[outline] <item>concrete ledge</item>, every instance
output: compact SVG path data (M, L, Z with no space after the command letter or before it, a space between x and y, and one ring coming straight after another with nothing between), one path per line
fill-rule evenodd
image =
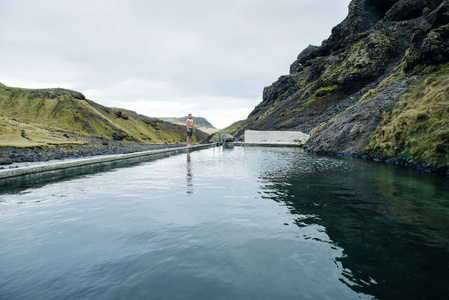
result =
M273 143L256 143L238 142L234 142L230 143L225 143L228 145L240 146L251 147L285 147L298 148L302 146L298 144L291 144Z
M245 130L245 143L252 144L250 143L257 144L281 144L285 145L290 144L298 145L303 144L309 139L309 135L303 133L299 131L267 131Z
M172 155L191 152L192 151L204 149L217 146L216 142L211 144L196 145L191 148L186 147L172 148L158 150L154 150L124 154L120 154L96 158L88 158L65 162L63 161L46 165L32 166L17 168L0 170L0 180L2 179L47 172L76 167L92 165L117 161L135 158L156 156L161 154Z

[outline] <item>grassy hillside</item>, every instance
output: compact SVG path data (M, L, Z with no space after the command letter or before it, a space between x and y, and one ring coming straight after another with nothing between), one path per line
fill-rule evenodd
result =
M248 120L242 120L235 122L221 130L224 132L233 135L238 139L244 139L244 129L247 124L248 124Z
M218 131L206 118L202 117L194 117L195 127L200 130L209 134L210 134L214 133ZM187 118L187 116L179 118L171 117L167 117L159 118L162 120L175 124L182 126L186 126L185 125Z
M396 158L407 161L411 160L424 162L433 166L444 167L449 167L449 63L440 67L436 66L429 67L422 72L423 77L399 100L391 114L384 116L376 131L372 133L369 143L362 149L362 154L374 155L386 158Z
M74 141L64 136L64 132L59 129L55 128L53 130L49 127L45 128L4 116L0 116L0 146L9 146L24 147L36 145L63 144L83 144L77 141Z
M109 139L152 144L185 142L186 134L184 127L141 115L129 110L105 107L85 98L83 94L78 92L64 89L32 89L14 88L0 85L0 125L2 129L0 133L0 145L25 146L39 145L51 143L60 144L68 143L67 135L78 134L89 136L96 136ZM198 131L194 142L202 141L207 138L207 134Z
M199 127L210 128L215 129L215 128L206 118L202 117L193 117L194 120L196 125ZM187 121L188 116L185 116L183 117L178 118L174 117L169 117L159 118L162 120L173 123L185 125L186 119Z

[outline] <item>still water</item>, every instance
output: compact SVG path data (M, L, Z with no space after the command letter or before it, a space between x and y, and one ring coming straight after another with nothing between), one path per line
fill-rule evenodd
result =
M213 148L155 160L126 161L118 164L76 169L23 180L0 184L0 299L312 299L446 299L449 291L449 181L445 178L418 174L405 169L356 159L340 159L303 154L299 149L231 147L227 148Z

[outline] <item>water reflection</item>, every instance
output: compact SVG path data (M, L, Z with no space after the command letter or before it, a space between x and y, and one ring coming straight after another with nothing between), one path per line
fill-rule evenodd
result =
M193 184L192 180L193 180L192 170L191 157L191 153L187 153L187 162L186 166L187 172L186 177L187 185L187 189L186 193L188 194L192 194L194 193Z
M445 241L449 235L447 197L449 190L446 179L433 181L424 176L414 177L391 168L358 160L345 160L306 155L293 149L246 148L237 147L209 149L147 163L138 163L132 168L108 168L103 172L64 181L57 180L51 184L0 195L0 207L2 214L0 261L0 299L98 299L99 294L105 299L298 299L442 299L447 298L449 275L449 256ZM195 171L195 197L188 194L189 188L193 193L193 171Z
M174 155L173 153L167 152L151 155L153 156L144 156L114 161L105 162L89 165L73 167L45 172L25 175L23 176L8 178L0 178L0 195L17 193L32 188L39 188L58 181L65 182L63 181L68 181L78 178L82 178L86 176L100 173L113 171L122 168L132 168L141 164L160 159Z
M358 293L374 296L379 299L443 299L449 291L449 255L448 239L449 235L447 197L448 193L447 180L443 178L427 177L396 168L357 160L338 160L318 157L312 168L306 157L300 157L292 161L288 155L278 155L277 159L265 161L269 167L260 177L270 192L263 194L268 198L285 203L292 214L297 216L295 223L303 233L300 237L328 243L342 250L342 255L335 258L336 264L341 266L341 274L339 280Z

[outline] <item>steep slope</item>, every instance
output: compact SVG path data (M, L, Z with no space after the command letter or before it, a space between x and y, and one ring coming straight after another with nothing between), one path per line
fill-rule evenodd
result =
M185 128L154 118L147 117L128 110L105 107L85 98L83 94L78 92L64 89L32 89L14 88L0 85L0 125L5 129L0 132L0 142L4 145L35 145L52 143L61 144L70 142L67 137L71 134L79 134L117 140L150 144L184 142L186 135ZM200 141L207 139L207 134L198 131L196 138Z
M423 71L420 78L398 101L391 113L384 116L376 129L371 135L367 143L361 148L360 154L385 159L393 159L407 162L412 161L425 166L445 167L449 166L449 64L439 67L431 67Z
M449 166L446 145L449 140L445 125L449 123L447 82L442 79L448 72L446 64L449 60L449 0L352 0L347 18L333 29L330 37L319 46L310 46L299 54L296 61L290 66L290 74L281 77L263 91L263 100L250 114L247 119L231 125L227 130L235 135L242 135L246 129L267 130L299 130L312 135L308 143L308 150L323 153L347 153L372 156L382 159L393 157L400 159L410 159L444 167ZM425 130L419 132L425 139L432 133L432 142L420 143L415 141L417 133L396 125L400 118L404 125L419 123L423 126L440 132L435 134ZM423 104L417 109L418 105L408 105L410 101ZM389 128L390 135L382 128Z

